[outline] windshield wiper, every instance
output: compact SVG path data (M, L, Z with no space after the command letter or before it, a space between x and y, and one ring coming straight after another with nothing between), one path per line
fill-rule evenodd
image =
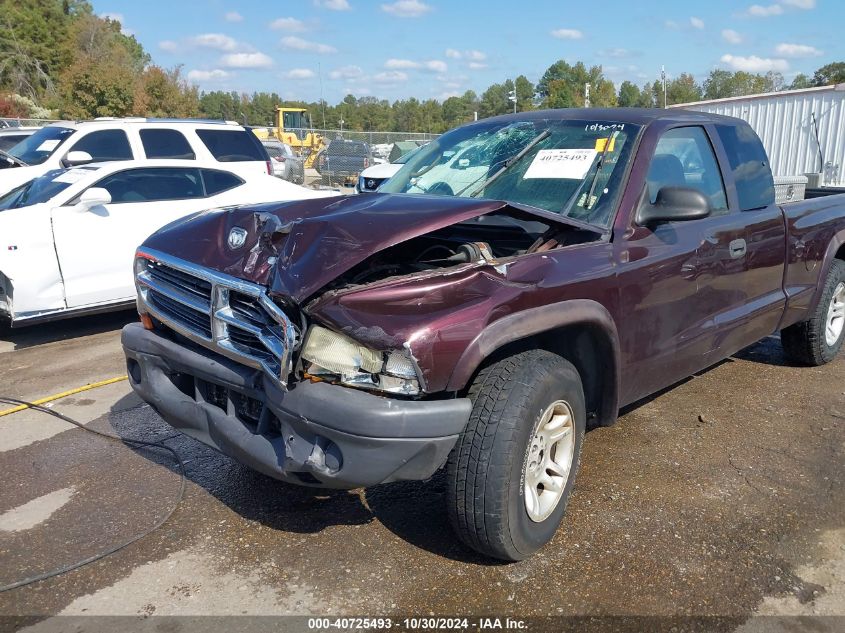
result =
M22 167L30 166L27 163L3 150L0 150L0 157L5 158L7 161Z
M488 178L474 191L468 196L473 198L523 158L532 149L551 134L550 130L546 129L535 137L518 153L505 161L503 165L498 171ZM480 178L474 181L459 191L455 196L459 196L476 183Z
M606 155L618 134L618 130L615 130L607 140L601 153L598 157L596 164L596 169L590 184L590 186L584 202L584 208L589 210L591 201L596 186L599 174L603 171ZM575 203L579 195L583 188L584 180L568 200L561 211L561 215L568 216L569 210Z

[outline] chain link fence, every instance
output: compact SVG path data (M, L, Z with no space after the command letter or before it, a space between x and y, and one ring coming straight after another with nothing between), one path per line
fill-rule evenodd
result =
M338 129L295 129L285 131L294 133L297 139L304 141L311 139L310 147L294 148L306 159L305 172L305 184L309 186L339 188L343 190L354 187L360 174L363 170L378 164L394 162L415 149L437 138L439 134L419 132L391 132L361 131ZM315 142L314 135L318 137L321 142ZM375 183L382 179L376 177Z
M20 127L42 127L58 120L26 118L0 118L0 129Z

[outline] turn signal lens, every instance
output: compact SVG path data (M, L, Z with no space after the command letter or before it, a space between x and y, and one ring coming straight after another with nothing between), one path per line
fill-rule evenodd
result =
M139 315L141 323L145 329L150 330L154 330L154 325L152 320L149 314L143 313Z

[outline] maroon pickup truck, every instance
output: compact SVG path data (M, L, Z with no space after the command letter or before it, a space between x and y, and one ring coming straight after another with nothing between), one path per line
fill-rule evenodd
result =
M458 535L471 548L506 561L525 558L551 539L560 523L574 481L586 427L613 424L620 407L670 385L778 331L787 356L800 364L819 365L830 361L842 345L845 316L845 195L776 206L771 171L759 139L743 120L678 110L586 110L533 111L484 120L455 129L421 149L378 193L203 212L153 234L138 250L135 268L141 323L126 326L122 336L132 388L175 428L272 477L301 485L350 488L400 480L422 480L446 465L449 513Z

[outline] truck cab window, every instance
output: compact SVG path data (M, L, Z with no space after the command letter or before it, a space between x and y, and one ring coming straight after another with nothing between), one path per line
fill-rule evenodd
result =
M674 128L664 133L658 143L651 161L647 177L649 201L654 204L659 189L665 186L693 187L708 197L713 215L725 214L728 210L726 194L719 167L712 147L703 128L695 126Z
M719 124L716 128L726 152L734 175L740 210L745 211L768 206L775 203L774 184L765 149L753 129L748 124L726 125Z

